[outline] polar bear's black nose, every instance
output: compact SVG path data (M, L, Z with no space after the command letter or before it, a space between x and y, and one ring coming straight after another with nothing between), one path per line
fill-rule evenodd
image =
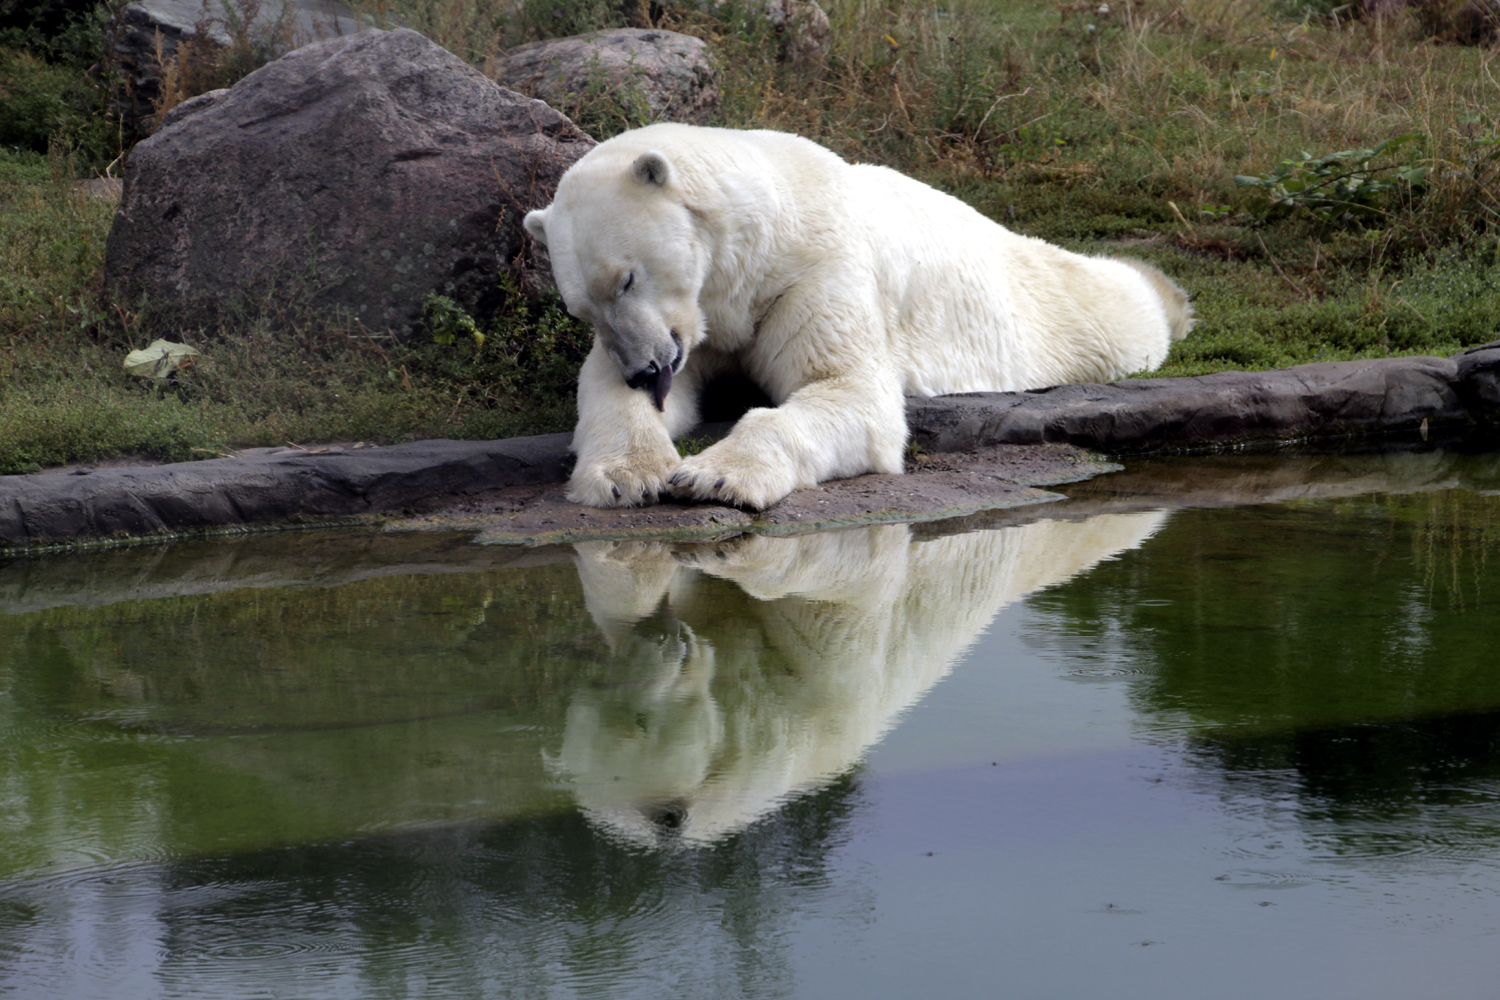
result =
M654 359L626 378L626 385L632 389L647 389L651 394L656 408L660 411L664 411L664 401L670 390L675 372L680 369L684 359L684 351L680 337L675 329L670 332L674 350L674 358L665 365Z
M688 818L689 810L686 803L679 801L673 801L645 807L641 810L648 820L657 826L661 832L665 833L669 831L674 832L680 829Z
M651 361L648 365L630 376L626 380L627 386L632 389L639 389L647 386L655 380L659 372L659 367L656 361Z
M655 407L660 411L664 411L664 401L670 390L673 378L673 370L671 366L661 367L653 360L646 367L635 373L627 379L627 385L633 389L645 388L651 393Z

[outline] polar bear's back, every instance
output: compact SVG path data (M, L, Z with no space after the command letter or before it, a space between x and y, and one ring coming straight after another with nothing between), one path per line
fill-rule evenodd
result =
M700 300L723 349L739 349L748 343L761 316L755 303L770 303L814 272L828 285L811 297L846 295L867 296L883 321L869 350L887 350L908 394L1017 390L1080 381L1103 381L1162 364L1173 336L1191 322L1185 296L1152 268L1078 254L1011 231L952 196L883 166L852 165L812 140L779 131L719 129L664 123L620 134L595 148L565 175L558 198L599 178L623 175L636 155L655 149L671 159L686 200L724 237L724 268L708 279ZM782 336L761 345L767 356L783 352ZM1164 295L1178 302L1178 314L1169 315ZM817 349L803 343L793 355Z
M906 372L905 392L921 395L971 391L1006 391L1079 381L1105 381L1132 371L1156 367L1164 360L1171 337L1162 299L1141 269L1120 261L1081 255L1007 229L956 198L887 168L863 165L848 168L852 203L871 206L862 237L874 251L880 286L887 291L892 348Z

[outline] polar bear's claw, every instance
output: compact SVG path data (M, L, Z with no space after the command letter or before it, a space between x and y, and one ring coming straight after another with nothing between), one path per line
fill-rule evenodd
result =
M666 491L679 499L722 503L752 510L763 510L783 498L795 485L789 471L737 447L737 443L730 439L685 460L666 479Z
M578 468L569 482L566 495L569 500L587 506L603 508L643 506L655 503L668 490L663 473L653 474L626 466Z

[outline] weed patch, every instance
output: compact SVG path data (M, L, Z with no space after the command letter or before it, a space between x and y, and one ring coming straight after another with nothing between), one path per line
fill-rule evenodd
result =
M1236 185L1258 189L1264 200L1255 206L1255 214L1263 219L1301 209L1322 222L1343 223L1366 221L1387 217L1396 205L1416 198L1425 192L1429 167L1420 164L1372 166L1373 161L1383 156L1393 156L1418 137L1410 133L1388 139L1370 149L1341 151L1317 158L1303 151L1299 158L1284 159L1274 170L1257 176L1236 175Z

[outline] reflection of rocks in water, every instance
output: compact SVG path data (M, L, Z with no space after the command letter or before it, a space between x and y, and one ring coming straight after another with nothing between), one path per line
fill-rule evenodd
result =
M573 694L561 748L550 762L571 784L585 813L601 826L636 843L653 846L708 843L748 825L791 798L849 771L897 718L943 676L1001 607L1035 590L1058 583L1151 536L1166 518L1159 512L1139 512L1068 523L1050 521L916 542L906 525L888 525L793 537L740 536L720 543L625 542L580 544L576 556L587 607L613 650L606 679Z
M1453 489L1492 490L1500 487L1500 453L1472 454L1440 449L1386 450L1364 453L1343 449L1329 453L1198 455L1189 460L1178 457L1145 457L1133 460L1126 470L1067 489L1072 498L1145 497L1167 506L1213 506L1345 498L1364 494L1428 492Z

